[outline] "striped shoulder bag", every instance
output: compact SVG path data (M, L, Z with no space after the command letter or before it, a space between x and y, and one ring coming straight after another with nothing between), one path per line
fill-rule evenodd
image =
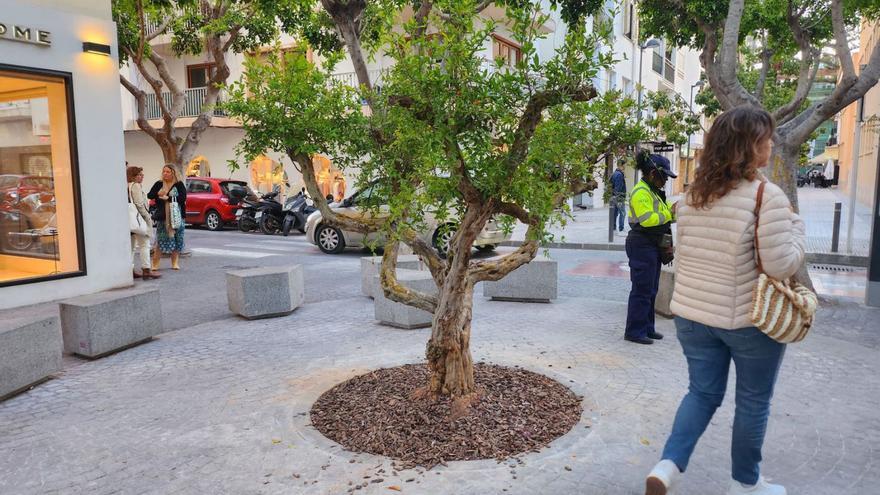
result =
M753 303L751 318L753 324L765 334L778 342L786 344L798 342L805 338L811 327L818 304L817 295L804 286L790 279L780 281L771 277L765 273L760 256L758 232L763 195L766 182L762 180L758 189L755 213L756 218L755 225L754 246L759 278L753 294Z

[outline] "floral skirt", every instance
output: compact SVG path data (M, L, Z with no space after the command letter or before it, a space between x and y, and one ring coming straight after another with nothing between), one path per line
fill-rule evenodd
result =
M174 237L170 237L165 227L164 223L160 223L157 229L157 246L163 254L168 254L172 252L181 252L184 248L184 230L183 226L175 231Z

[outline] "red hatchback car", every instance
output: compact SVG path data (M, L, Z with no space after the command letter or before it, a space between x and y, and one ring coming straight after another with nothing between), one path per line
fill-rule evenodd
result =
M186 203L186 223L194 225L203 225L213 231L221 230L225 223L236 221L236 211L239 207L239 203L230 197L230 191L237 189L244 189L247 197L255 197L245 181L204 177L188 177L186 181L187 192Z

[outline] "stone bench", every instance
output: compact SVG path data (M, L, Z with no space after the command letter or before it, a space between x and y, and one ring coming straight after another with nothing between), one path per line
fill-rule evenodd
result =
M432 323L433 314L423 310L387 299L384 295L380 285L379 276L377 273L374 278L374 283L378 288L374 298L374 318L383 324L399 328L410 329L430 327ZM436 295L439 291L429 271L402 269L397 269L397 279L400 284L406 287L423 293Z
M660 315L666 318L674 318L670 308L674 286L675 277L673 267L664 265L661 270L658 291L655 301L654 309L656 314Z
M382 256L361 257L361 284L362 294L371 298L375 298L375 294L381 291L381 287L376 283L382 260ZM397 269L411 269L415 270L426 269L426 267L417 255L398 255Z
M483 295L497 301L534 302L541 302L548 303L552 300L557 298L558 276L558 266L557 261L543 257L537 257L528 263L518 268L499 281L489 281L483 282Z
M87 295L67 300L60 303L61 326L65 350L71 353L94 359L147 341L163 331L162 313L159 290L155 288L134 288Z
M45 318L19 318L0 322L0 401L47 379L54 373L62 370L62 339L58 316Z
M231 311L247 319L256 319L287 315L292 312L304 302L304 279L302 265L292 265L289 266L263 267L226 272L228 306Z

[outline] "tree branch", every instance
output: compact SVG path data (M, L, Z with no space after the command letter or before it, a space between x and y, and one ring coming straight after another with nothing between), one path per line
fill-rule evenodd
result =
M430 295L405 287L398 282L396 275L396 266L399 249L399 242L391 242L385 246L385 248L380 269L380 282L385 297L393 301L418 308L433 314L436 310L439 302L436 296Z
M774 119L778 122L783 122L802 105L806 99L818 71L819 63L819 50L812 47L809 34L803 28L800 22L800 17L794 12L792 4L789 0L786 16L786 20L799 47L802 58L800 62L798 79L794 97L786 104L773 111Z
M767 77L770 67L773 51L764 47L761 54L762 65L756 85L756 89L754 95L757 100L761 101L763 100Z
M832 24L835 41L835 51L839 61L843 74L843 79L855 79L856 75L851 53L848 42L843 14L842 0L832 0L831 3Z
M140 129L144 131L148 135L158 142L162 137L157 129L152 126L144 116L146 113L146 102L147 96L146 92L142 90L128 80L120 73L120 79L121 83L135 99L137 106L137 114L136 121Z

